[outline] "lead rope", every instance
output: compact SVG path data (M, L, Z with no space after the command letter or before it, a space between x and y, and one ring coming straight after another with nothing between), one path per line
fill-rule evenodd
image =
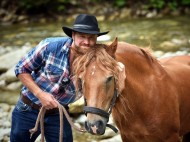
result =
M82 128L77 127L72 121L66 109L58 102L57 101L59 111L60 123L60 129L59 138L59 142L63 142L63 112L71 126L76 130L80 132L86 132L86 130ZM42 106L39 112L35 125L35 127L29 130L30 134L30 139L32 136L38 129L39 122L40 122L41 132L41 142L44 142L44 116L46 111L45 107Z

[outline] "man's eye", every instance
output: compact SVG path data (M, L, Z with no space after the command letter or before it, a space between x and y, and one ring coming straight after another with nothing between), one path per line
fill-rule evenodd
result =
M94 40L94 37L90 37L90 40Z
M80 38L85 38L85 36L80 36Z

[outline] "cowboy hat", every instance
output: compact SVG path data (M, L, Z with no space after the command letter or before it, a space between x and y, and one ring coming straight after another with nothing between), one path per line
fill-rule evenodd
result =
M95 16L86 14L81 14L77 16L72 28L71 28L64 26L62 28L66 35L69 35L67 36L72 37L72 31L83 33L91 34L95 34L99 36L107 34L109 31L104 32L100 32L100 29L99 29L97 20Z

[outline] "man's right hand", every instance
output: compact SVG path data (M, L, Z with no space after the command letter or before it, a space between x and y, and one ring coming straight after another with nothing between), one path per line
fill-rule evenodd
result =
M40 91L37 96L40 101L43 107L44 106L47 110L51 109L59 107L58 106L56 99L53 97L54 96L46 92L42 91Z
M34 81L31 75L27 73L21 73L23 74L19 74L18 77L23 84L39 99L42 105L43 106L47 109L50 109L58 107L57 102L57 100L53 97L54 96L50 94L46 92L45 92L39 88L39 87Z

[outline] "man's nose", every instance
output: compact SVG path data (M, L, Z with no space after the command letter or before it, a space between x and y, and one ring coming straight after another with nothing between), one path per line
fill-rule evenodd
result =
M84 39L84 43L88 45L89 44L89 40L90 39L86 38Z

